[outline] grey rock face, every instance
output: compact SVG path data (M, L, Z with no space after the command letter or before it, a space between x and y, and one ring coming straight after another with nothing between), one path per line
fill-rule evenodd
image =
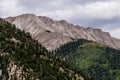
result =
M66 43L70 41L72 41L72 39L81 39L81 38L94 41L100 43L105 44L105 45L116 49L120 49L120 40L112 37L111 36L108 32L103 32L103 31L99 29L95 29L90 27L88 28L84 28L77 25L74 25L69 23L64 20L57 21L47 17L43 16L37 16L33 14L22 14L24 15L20 15L15 17L9 17L4 20L6 20L13 24L15 24L17 28L22 29L20 30L25 30L25 31L30 33L33 38L34 39L38 40L41 44L49 50L53 50L57 48L61 45Z

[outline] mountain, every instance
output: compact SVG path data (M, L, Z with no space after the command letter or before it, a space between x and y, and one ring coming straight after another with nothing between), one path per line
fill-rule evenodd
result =
M57 21L47 17L43 16L37 16L33 14L22 14L24 15L20 15L15 17L9 17L5 19L7 21L11 23L16 25L17 27L18 28L25 31L25 32L29 32L31 35L33 39L38 40L38 42L40 42L43 46L47 48L47 50L51 50L50 51L54 50L59 47L61 46L59 45L61 45L74 40L75 39L85 39L94 41L100 43L105 44L107 46L111 47L115 49L120 49L120 40L112 37L111 36L108 32L103 32L103 31L99 29L95 29L90 27L87 28L81 27L80 26L71 24L64 20Z
M86 80L86 78L80 70L76 70L78 69L72 67L68 64L63 61L62 61L57 57L51 54L40 44L35 40L33 40L29 33L24 32L26 31L21 31L21 30L16 28L15 25L10 24L10 23L5 21L1 19L0 20L0 80Z
M83 69L81 70L85 71L86 75L88 76L89 80L120 80L120 50L113 49L102 44L99 44L95 42L82 39L78 39L80 40L75 40L71 42L67 43L56 49L53 53L58 56L62 59L66 61L74 67L78 68L79 69Z

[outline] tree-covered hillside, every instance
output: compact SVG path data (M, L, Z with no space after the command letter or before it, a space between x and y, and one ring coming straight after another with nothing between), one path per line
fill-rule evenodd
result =
M109 47L104 46L106 45L99 44L95 42L89 41L83 39L81 40L75 40L72 42L70 42L66 44L61 46L60 48L56 49L54 53L64 59L64 57L66 61L70 64L79 69L82 69L86 73L90 80L120 80L120 50L116 50Z
M84 76L81 72L76 70L75 68L71 67L63 61L62 61L58 58L49 53L48 52L45 48L40 45L37 41L33 40L29 34L30 33L25 33L25 32L18 29L13 25L1 19L0 20L0 80L85 80Z

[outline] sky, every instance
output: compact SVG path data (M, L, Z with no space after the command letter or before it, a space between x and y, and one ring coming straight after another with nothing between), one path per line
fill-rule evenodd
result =
M32 13L37 15L40 16L46 16L52 18L56 20L65 20L76 25L79 25L84 27L88 27L99 28L110 33L112 36L120 39L120 0L0 0L0 17L5 18L3 17L16 16L22 14L28 13Z

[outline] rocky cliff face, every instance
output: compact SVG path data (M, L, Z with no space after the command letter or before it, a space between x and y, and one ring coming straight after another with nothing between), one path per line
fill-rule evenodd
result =
M31 36L35 39L37 40L44 46L49 50L53 50L57 48L61 45L73 40L74 39L81 39L81 38L94 41L100 43L104 44L108 46L116 49L120 49L120 40L112 37L111 36L108 32L103 32L103 31L99 29L95 29L90 27L88 28L84 28L77 25L74 25L69 23L64 20L57 21L44 16L37 16L33 14L22 14L24 15L20 15L15 17L9 17L4 20L6 20L13 24L15 24L17 27L18 28L22 30L25 30L26 32L30 32Z

